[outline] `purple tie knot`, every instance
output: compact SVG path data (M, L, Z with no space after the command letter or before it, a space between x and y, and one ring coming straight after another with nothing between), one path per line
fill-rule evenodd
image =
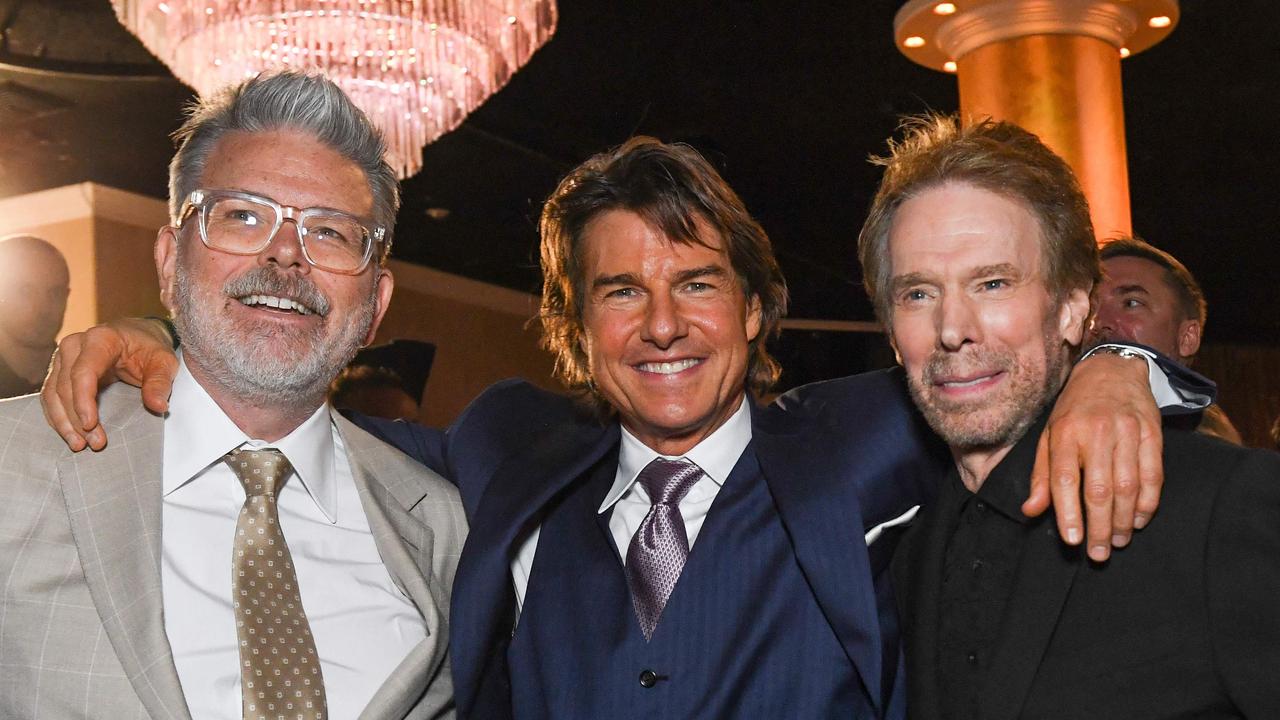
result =
M659 457L650 462L638 475L637 481L644 486L652 504L657 505L677 506L692 487L702 475L702 471L697 465L685 460L670 460Z

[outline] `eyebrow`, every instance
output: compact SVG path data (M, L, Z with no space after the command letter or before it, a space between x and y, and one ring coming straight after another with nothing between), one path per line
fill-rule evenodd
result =
M895 276L891 279L889 284L892 292L896 293L907 287L930 282L929 278L925 275L921 273L908 273Z
M601 276L595 278L592 284L593 289L609 286L634 284L638 284L638 279L634 274L628 273L615 274L617 275Z
M995 275L1010 275L1016 277L1021 278L1023 274L1017 267L1009 263L1002 263L992 265L977 267L970 273L970 277L974 278Z
M674 280L676 284L702 277L727 277L728 273L725 268L717 265L708 265L703 267L692 268L680 271L676 274ZM593 289L621 285L640 285L640 279L633 273L620 273L620 274L600 276L594 279L592 283Z
M1007 275L1020 278L1024 275L1015 265L1008 263L1001 263L992 265L980 266L972 269L968 274L969 279L997 275ZM890 281L890 286L893 291L898 291L905 287L921 284L927 284L936 281L926 274L916 272L914 273L907 273L893 277Z
M708 265L700 267L688 269L678 272L675 277L676 283L685 282L702 277L715 277L719 278L726 277L728 274L724 267L717 265Z
M1147 295L1151 294L1143 285L1131 284L1130 285L1118 286L1114 289L1113 294L1122 294L1137 293Z

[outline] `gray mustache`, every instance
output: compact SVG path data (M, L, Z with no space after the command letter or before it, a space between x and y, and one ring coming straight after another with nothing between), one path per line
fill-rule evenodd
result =
M239 277L227 282L222 290L226 296L239 299L250 295L269 295L293 299L321 317L327 316L331 306L327 299L309 279L301 277L281 275L270 267L260 267L250 271Z

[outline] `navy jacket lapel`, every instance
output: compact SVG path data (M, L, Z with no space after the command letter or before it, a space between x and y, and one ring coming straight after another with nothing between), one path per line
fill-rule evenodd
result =
M797 418L785 424L764 419L756 412L753 437L758 460L784 526L789 533L800 568L813 589L814 595L848 656L857 669L867 693L878 710L882 708L881 685L882 645L874 590L863 532L863 525L856 482L824 464L828 456L822 445L822 437L809 423Z
M558 493L591 468L618 444L618 429L615 422L605 426L581 424L566 426L530 438L529 446L500 463L479 502L459 564L453 595L451 624L454 673L458 705L465 716L480 717L475 712L481 687L491 688L505 680L505 649L513 627L514 593L510 578L510 563L517 549L516 544L536 526L542 508Z

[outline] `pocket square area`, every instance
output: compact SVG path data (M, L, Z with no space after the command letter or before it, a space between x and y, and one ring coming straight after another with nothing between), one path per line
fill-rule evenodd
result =
M886 529L907 524L914 518L920 509L920 505L915 505L900 515L890 520L875 526L865 533L865 541L868 546L878 540Z

